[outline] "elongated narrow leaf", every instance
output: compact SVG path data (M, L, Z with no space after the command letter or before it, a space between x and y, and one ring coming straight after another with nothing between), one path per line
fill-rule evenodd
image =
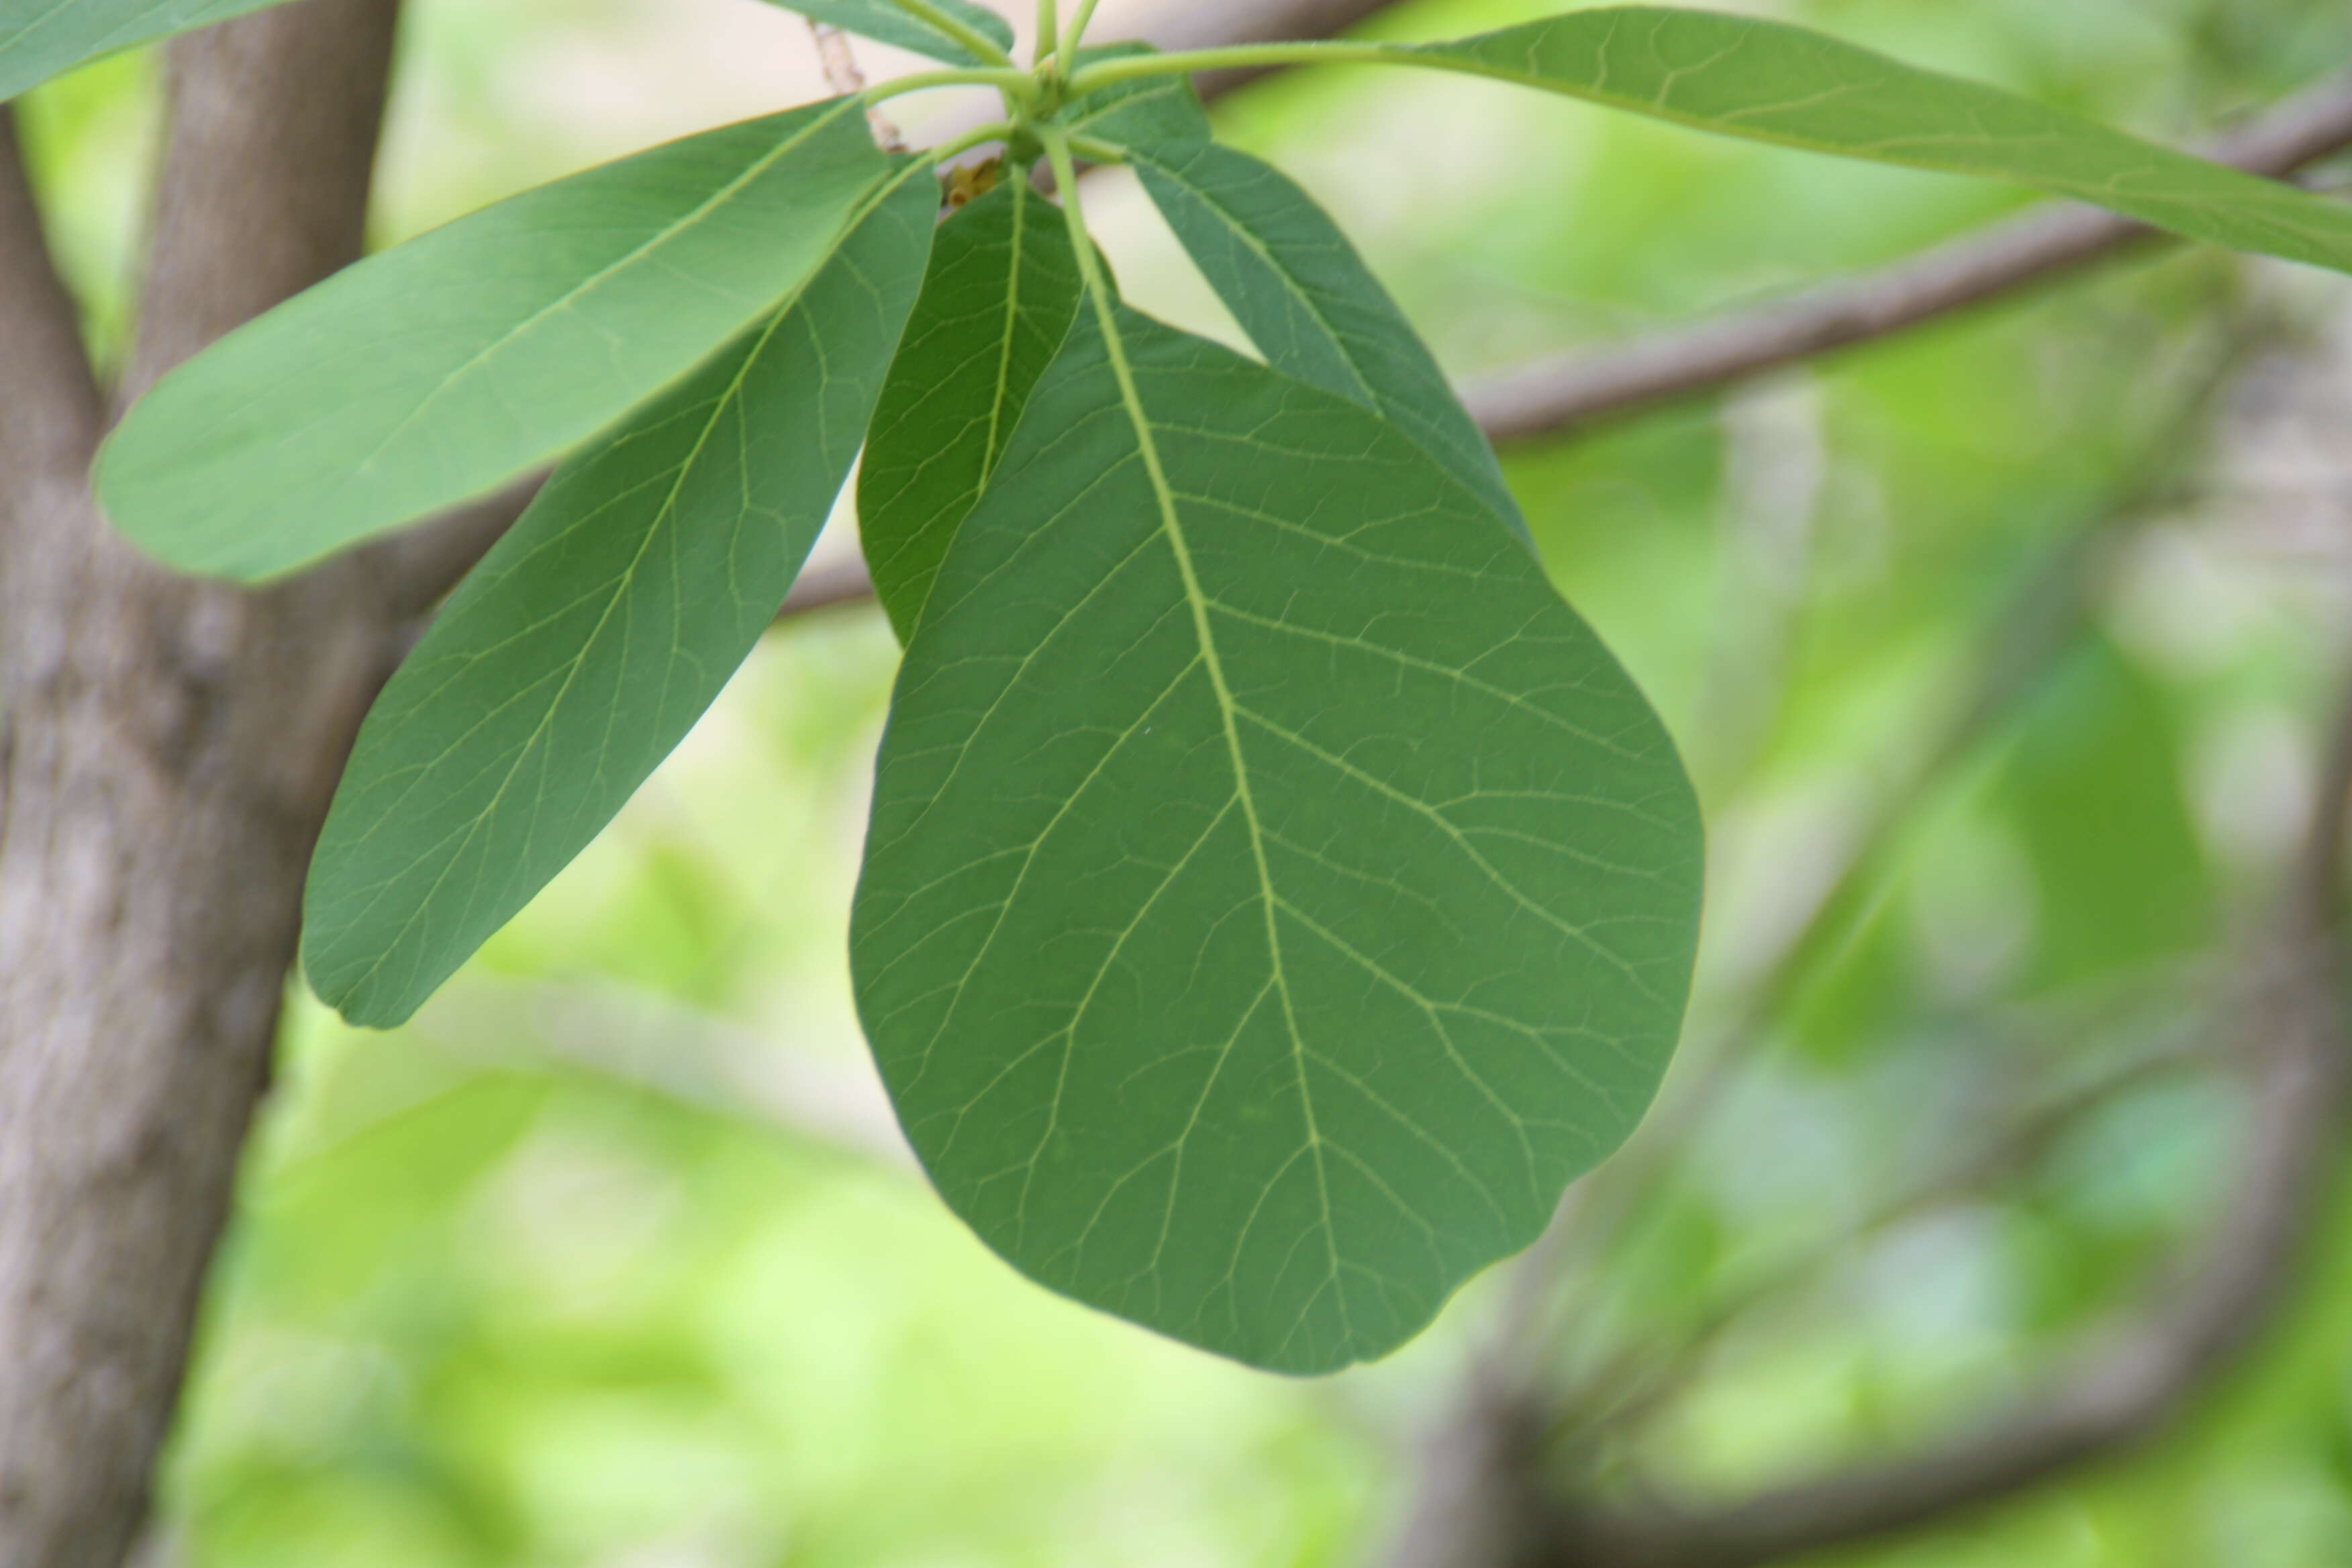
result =
M1423 343L1342 233L1305 192L1276 170L1246 153L1205 141L1139 152L1134 163L1148 190L1201 270L1274 368L1381 414L1402 428L1494 510L1525 532L1527 528L1490 447Z
M369 716L313 862L306 915L305 965L316 989L354 1022L384 1026L403 1021L479 945L587 845L702 714L772 620L843 484L922 275L936 201L929 181L909 181L873 210L803 292L593 449L568 464L455 596Z
M2011 181L2081 199L2190 237L2352 272L2352 208L2184 154L1999 89L1922 69L1809 30L1759 19L1647 5L1585 10L1455 42L1398 49L1401 56L1559 92L1716 132L1877 162Z
M187 570L250 578L274 574L478 493L560 456L678 377L807 279L832 252L849 217L899 174L873 146L858 105L845 100L713 131L526 193L362 263L237 331L170 376L135 407L100 458L99 492L113 521L163 560Z
M1207 139L1213 132L1207 111L1189 77L1171 75L1124 82L1084 95L1066 106L1057 119L1067 130L1132 148L1144 149ZM1140 42L1124 42L1079 51L1077 66L1158 53L1152 46Z
M888 0L770 0L773 4L844 30L957 65L993 65L949 31ZM930 0L931 5L968 26L1008 52L1014 42L1013 30L1001 15L967 0Z
M876 590L902 641L909 638L953 534L976 502L1011 438L1032 391L1066 337L1078 307L1081 279L1063 215L1023 179L1014 179L958 213L941 227L929 275L877 411L860 475L858 521Z
M89 60L142 43L217 23L278 4L282 0L0 0L0 101L11 99L42 81Z
M1391 424L1351 404L1122 310L1118 353L1084 312L982 502L957 535L903 668L885 741L852 946L859 1010L908 1131L947 1200L992 1247L1055 1289L1265 1368L1319 1373L1384 1352L1419 1329L1468 1274L1537 1237L1566 1183L1611 1152L1643 1115L1676 1038L1694 950L1702 854L1695 801L1670 743L1639 692L1484 503Z

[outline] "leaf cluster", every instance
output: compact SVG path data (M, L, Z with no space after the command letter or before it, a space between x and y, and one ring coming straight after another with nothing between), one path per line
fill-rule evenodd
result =
M1025 68L1001 17L965 0L792 0L802 15L937 58L943 70L689 137L512 198L350 268L194 359L135 406L100 457L98 490L117 526L183 570L265 581L553 464L539 499L450 600L368 718L315 858L306 910L305 969L320 994L358 1024L398 1025L589 843L705 711L772 620L856 466L864 548L905 656L881 752L851 952L861 1017L903 1122L943 1196L993 1248L1045 1285L1184 1340L1271 1369L1323 1372L1387 1352L1421 1328L1469 1274L1534 1238L1569 1183L1612 1152L1644 1114L1677 1040L1698 932L1704 835L1675 745L1631 679L1548 581L1496 458L1428 351L1337 226L1280 171L1218 142L1186 76L1208 66L1369 61L1467 72L1751 140L2041 186L2196 237L2352 271L2352 217L2340 208L2017 99L1774 23L1648 5L1588 9L1454 43L1261 46L1175 56L1086 44L1091 3ZM1256 351L1240 354L1155 321L1121 298L1084 221L1079 161L1129 163ZM266 0L0 0L0 96L97 53L257 8ZM951 83L996 88L1005 118L919 157L877 150L864 111L892 93ZM995 189L941 217L935 170L986 143L1013 160Z

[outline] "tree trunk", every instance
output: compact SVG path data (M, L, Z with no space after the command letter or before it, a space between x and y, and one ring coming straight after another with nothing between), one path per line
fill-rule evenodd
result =
M0 247L15 258L0 283L0 381L13 429L0 438L0 1560L14 1568L111 1568L144 1518L148 1476L177 1398L204 1272L227 1211L239 1150L265 1083L297 934L303 868L358 720L386 671L394 605L364 558L259 593L175 579L107 531L81 479L101 421L89 383L61 290L26 264L39 240L13 142L0 142ZM357 257L393 28L395 0L310 0L184 40L173 49L173 128L132 384L140 386L221 332Z

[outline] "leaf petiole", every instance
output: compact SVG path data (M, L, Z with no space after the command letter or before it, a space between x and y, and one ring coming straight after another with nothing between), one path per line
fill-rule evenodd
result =
M1093 163L1106 165L1122 165L1129 161L1133 150L1118 143L1077 133L1066 133L1066 140L1073 153Z
M1243 69L1310 64L1397 64L1451 70L1465 69L1460 64L1391 44L1340 40L1278 43L1137 56L1098 62L1076 72L1069 83L1072 97L1129 81L1214 69Z
M1059 53L1058 0L1038 0L1033 52L1034 62L1041 68Z
M1094 16L1098 0L1081 0L1069 31L1070 54L1074 58L1083 42Z
M970 150L991 142L1007 141L1015 133L1016 128L1011 121L999 121L977 128L938 147L927 150L925 155L930 165L935 167Z
M1014 66L953 68L914 73L879 84L862 94L862 101L870 107L899 96L935 89L963 86L996 88L1027 101L1036 93L1037 85L1032 74Z

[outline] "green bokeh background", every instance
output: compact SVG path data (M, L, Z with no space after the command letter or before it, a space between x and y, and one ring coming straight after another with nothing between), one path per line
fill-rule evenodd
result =
M1666 713L1707 797L1717 864L1694 1038L1721 1025L1856 826L1889 798L1906 802L1853 920L1611 1246L1564 1267L1559 1374L1574 1389L1665 1369L1672 1391L1637 1423L1571 1404L1558 1462L1572 1478L1717 1496L1929 1436L2031 1386L2050 1358L2127 1305L2221 1200L2242 1110L2227 1077L2175 1056L2247 1026L2238 962L2294 854L2326 712L2344 675L2352 493L2352 293L2340 279L2170 250L1746 390L1508 455L1550 567ZM1417 1432L1444 1410L1504 1287L1475 1284L1430 1336L1388 1363L1315 1384L1253 1375L1045 1296L985 1253L892 1152L849 1005L844 936L868 774L897 650L868 607L811 616L779 632L624 818L406 1031L362 1037L298 1000L163 1487L163 1552L185 1568L906 1568L1342 1565L1374 1554L1409 1496ZM1255 87L1219 110L1234 139L1284 163L1331 206L1456 371L1622 337L1902 255L2026 205L2010 191L1715 141L1481 84L1343 70ZM572 167L821 91L798 24L750 0L413 0L377 226L385 241ZM2251 1366L2158 1445L2013 1507L1844 1562L1921 1568L2313 1568L2352 1561L2352 1221L2331 1222L2285 1323ZM2352 58L2352 11L2320 0L1793 0L1750 6L2179 141L2194 137ZM35 95L26 120L63 254L102 354L122 341L157 106L155 59L109 60ZM1909 769L1974 683L2005 605L2089 534L2079 608L1995 722L1916 792ZM1108 179L1092 201L1131 299L1188 325L1226 330L1133 188ZM1881 1205L1979 1152L2030 1108L2120 1069L2126 1083L1994 1162L1966 1187L1886 1221ZM1422 37L1511 22L1557 6L1433 0L1396 7L1378 30ZM1693 1352L1685 1331L1793 1257L1796 1279Z

